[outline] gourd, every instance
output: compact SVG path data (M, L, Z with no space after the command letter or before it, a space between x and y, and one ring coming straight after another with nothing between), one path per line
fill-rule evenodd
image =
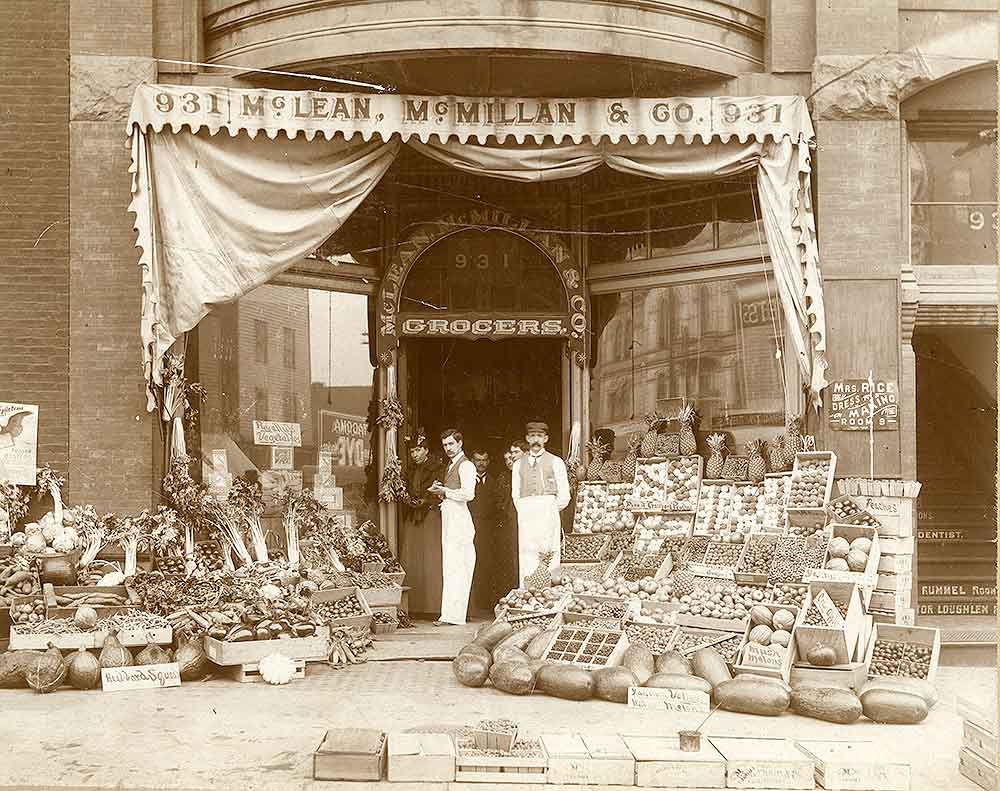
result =
M859 694L864 694L867 690L878 689L898 690L920 695L926 703L928 710L932 709L938 700L938 694L934 685L924 679L885 677L875 677L866 683Z
M66 665L58 648L50 643L47 651L32 660L25 675L28 686L40 693L50 693L59 687L65 679L67 671Z
M645 645L637 643L628 646L622 657L622 666L631 671L641 686L655 673L655 659L652 653Z
M488 650L492 650L500 641L509 635L514 631L512 626L509 622L503 621L498 621L484 626L477 634L472 643L480 645Z
M882 688L870 688L863 691L860 697L864 716L876 722L891 724L916 724L924 720L928 714L928 706L924 698L915 692Z
M627 703L628 699L628 689L632 686L640 686L634 674L625 667L612 667L610 668L601 668L592 672L595 685L594 693L596 697L610 702Z
M472 652L462 652L452 661L452 669L456 678L462 686L475 687L482 687L489 676L491 665L491 659Z
M688 658L676 651L668 651L656 657L655 664L655 673L670 673L690 675L692 672L691 663Z
M98 620L98 615L95 609L89 606L81 605L76 610L74 617L74 622L77 627L85 631L90 631L96 627Z
M712 685L713 689L724 683L733 679L732 675L724 658L712 646L697 650L692 657L692 665L694 674L706 680Z
M772 614L769 608L762 605L756 605L750 609L750 618L752 626L762 625L770 627L772 624Z
M548 665L538 670L536 677L536 688L549 695L563 699L580 701L590 699L595 693L595 682L593 674L585 669L570 666Z
M842 688L801 687L791 692L791 709L800 715L838 724L849 724L858 720L862 714L862 703L852 691Z
M550 643L558 632L558 629L549 629L541 632L531 639L525 648L525 653L532 659L540 659Z
M135 657L135 664L141 666L145 665L164 664L170 661L169 655L158 645L154 644L149 644Z
M18 651L8 651L0 654L0 688L24 688L28 686L25 675L32 662L42 654L37 651L20 650Z
M180 677L182 681L194 681L203 678L208 670L209 660L200 641L188 640L181 643L176 650L175 659L179 666Z
M72 687L79 690L97 689L101 684L101 666L97 657L81 647L76 651L72 653L67 661L67 680Z
M522 629L514 631L501 639L492 649L495 656L500 651L506 648L515 648L523 652L532 640L544 631L542 627L537 625L530 625Z
M281 653L275 653L262 658L258 665L259 672L266 683L273 685L283 685L289 683L295 675L295 662Z
M696 676L679 673L663 672L652 675L643 685L648 688L658 688L699 691L712 694L712 687L707 680Z
M459 654L468 654L478 656L488 663L492 663L492 657L491 652L481 646L474 643L469 643L460 649Z
M131 652L126 647L121 644L116 635L112 633L107 636L104 642L99 659L102 668L110 668L127 667L133 665L133 658Z
M530 661L530 657L522 650L514 646L507 646L507 647L495 649L492 654L493 662L496 663L506 662L523 663Z
M767 716L778 716L788 709L791 699L789 690L782 682L764 677L753 677L749 675L742 675L736 678L722 683L714 687L714 694L719 707L726 711Z
M836 653L832 647L821 644L815 644L807 651L806 660L809 664L821 667L830 667L836 664L837 657Z
M494 664L490 669L489 677L495 688L508 694L523 695L528 694L534 689L535 675L531 668L526 663L516 662L502 662Z

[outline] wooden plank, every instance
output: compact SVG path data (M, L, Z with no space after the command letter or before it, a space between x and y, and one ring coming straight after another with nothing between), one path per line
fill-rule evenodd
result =
M978 703L959 696L956 701L956 713L965 720L971 722L987 732L995 736L998 732L997 713L995 709L985 708Z
M205 651L211 661L222 666L259 663L262 658L274 653L279 653L291 659L315 660L327 657L329 648L327 635L316 635L311 637L265 640L254 640L242 642L225 642L206 636L204 640Z
M962 748L959 757L959 772L977 785L989 791L996 791L998 776L997 767L985 761L967 748Z
M725 787L726 768L724 759L706 737L702 737L698 752L685 752L680 750L679 738L635 735L623 735L623 740L635 758L635 784L642 787L665 788L707 788L720 789Z
M453 782L455 778L455 746L450 735L443 733L389 733L388 740L387 774L389 782Z
M901 763L887 763L878 748L870 742L814 740L800 740L795 743L801 752L814 763L816 783L829 791L910 791L910 765Z
M224 667L227 675L240 683L250 683L265 682L261 674L257 663L251 663L240 665L230 666ZM304 660L294 660L295 668L292 676L292 680L296 680L305 678L306 672L306 664Z
M852 690L858 692L862 689L867 680L867 668L863 662L854 662L839 668L823 668L801 665L797 665L792 668L789 684L793 689L805 686L834 687Z
M597 786L620 785L630 785L634 782L635 768L634 758L620 737L614 733L595 736L572 734L551 734L541 737L548 760L546 776L548 784L593 785Z
M998 740L996 735L974 723L967 720L963 722L963 747L971 751L995 767L998 760Z
M876 643L881 640L926 646L931 648L930 666L926 680L933 685L939 663L940 647L940 630L936 628L894 625L895 624L875 623L865 660L869 668L869 678L878 676L872 670L872 660Z
M386 750L386 740L381 731L366 729L332 729L327 732L323 741L314 754L313 777L317 780L361 780L378 781L382 779Z

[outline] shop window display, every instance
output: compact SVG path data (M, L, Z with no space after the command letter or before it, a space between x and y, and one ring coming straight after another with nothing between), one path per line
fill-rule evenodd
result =
M772 276L759 275L680 284L594 296L598 333L594 348L594 365L591 383L592 424L612 427L617 433L619 454L624 453L624 441L630 431L646 429L643 416L655 410L674 416L685 401L696 403L701 417L700 432L730 432L739 446L753 438L769 438L783 429L786 385L782 359L775 354L784 344L782 316Z
M294 474L301 474L303 487L312 489L321 450L329 451L337 487L343 489L344 507L361 511L370 440L365 423L371 394L373 370L369 360L366 296L275 285L264 285L233 304L218 306L198 327L198 376L208 394L202 406L200 446L207 470L213 451L225 449L230 473L264 472L272 466L271 448L254 444L253 421L266 420L300 424L302 444L294 450ZM267 337L272 338L273 353L269 354Z

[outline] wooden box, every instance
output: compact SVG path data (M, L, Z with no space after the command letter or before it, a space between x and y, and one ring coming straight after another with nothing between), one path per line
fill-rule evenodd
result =
M45 585L46 592L51 591L52 595L56 597L80 593L103 593L115 595L122 597L125 605L131 604L126 586L106 586L102 587L92 586L51 586ZM79 604L61 604L55 601L47 602L52 606L62 608L76 608Z
M799 657L805 662L810 649L817 645L822 645L833 649L836 655L835 664L842 665L850 662L853 656L860 636L864 627L865 611L856 585L852 583L824 582L811 582L803 608L803 617L796 627L794 638L797 646ZM848 609L843 626L839 628L805 624L805 616L819 591L826 591L830 598L848 602Z
M140 647L148 644L169 645L173 643L173 634L171 625L162 627L123 629L118 631L117 638L125 647Z
M471 782L501 784L545 784L548 759L540 739L528 737L520 739L512 754L508 756L482 755L475 748L471 739L460 739L457 744L455 782Z
M456 767L455 746L451 736L444 733L390 733L388 737L388 751L387 774L389 782L454 782Z
M735 675L743 674L758 675L776 678L788 683L790 678L791 670L796 658L796 646L795 635L801 622L802 612L795 605L760 604L773 614L780 610L791 611L795 617L795 622L791 631L791 638L789 644L785 649L780 646L772 646L780 656L780 663L770 666L751 664L746 660L749 649L749 635L754 627L751 621L747 621L743 635L743 639L733 668Z
M263 677L260 672L258 663L251 663L247 664L228 666L225 669L229 677L241 683L252 683L263 682ZM306 674L306 664L305 660L293 660L295 667L292 677L293 680L304 679Z
M346 628L355 627L363 629L370 628L372 613L369 604L358 587L348 587L346 588L331 588L314 592L311 597L313 602L337 601L352 596L357 598L360 603L364 614L352 617L335 619L329 622L330 628ZM400 588L400 596L402 591Z
M827 506L831 499L837 460L836 454L830 451L797 452L793 468L793 477L798 472L803 461L820 460L826 460L830 461L827 477L823 503L815 508L794 508L786 504L786 512L791 513L815 513L825 518Z
M676 625L690 628L734 632L743 633L746 629L747 619L740 620L734 619L720 619L683 613L678 613L675 620Z
M985 729L973 722L967 720L963 722L963 748L968 749L995 767L998 760L998 740L996 734Z
M546 778L549 784L590 785L598 786L613 785L633 786L635 775L635 762L632 754L621 737L615 734L595 736L564 733L542 735L541 737L548 759Z
M700 494L700 488L704 470L704 460L700 455L685 457L680 455L667 457L667 471L668 477L674 468L683 460L694 460L697 468L697 485L687 503L668 500L664 492L664 511L670 514L679 514L694 515L697 511Z
M899 626L891 624L876 623L868 647L866 658L870 678L879 675L872 666L872 660L876 644L881 640L921 645L931 649L930 665L926 679L930 684L934 682L939 662L940 648L940 631L936 628Z
M361 593L364 600L370 607L394 606L398 607L401 601L402 591L402 587L397 585L395 588L384 588L362 589Z
M841 666L826 668L821 668L803 664L797 664L792 667L790 677L788 682L793 689L806 686L843 688L859 693L867 682L868 670L864 662L855 661Z
M624 742L633 755L635 762L635 785L640 787L720 789L725 787L726 767L724 758L706 737L702 737L699 752L681 752L678 737L634 735L623 735Z
M545 659L560 664L568 664L590 670L605 667L614 667L620 664L623 655L628 646L628 640L624 632L592 628L586 621L581 623L564 625L552 638L543 655Z
M11 625L8 650L46 650L51 643L61 650L70 651L80 648L89 649L101 649L107 636L106 632L98 631L64 634L39 634L18 632L18 625Z
M880 536L880 551L887 554L898 555L913 555L915 544L914 537L902 537Z
M880 535L900 537L910 537L914 535L915 517L915 498L884 496L863 496L858 498L863 509L869 513L879 521L880 525L879 531Z
M386 753L386 737L381 731L368 729L331 729L326 732L324 739L314 754L313 779L321 780L381 781Z
M880 538L880 543L883 548L880 558L878 569L879 574L912 574L912 555L908 554L902 555L893 555L889 554L884 551L884 541Z
M205 636L204 645L206 654L213 663L223 666L253 664L259 663L263 658L275 653L279 653L291 659L316 660L326 659L329 651L328 637L324 634L310 637L277 639L269 640L253 640L241 642L228 642Z
M995 736L998 732L997 709L990 704L985 709L981 704L959 696L956 700L956 712L963 720L971 722L986 732Z
M911 589L913 581L912 573L888 573L890 574L879 573L876 584L876 591L889 592L903 591Z
M491 751L510 753L517 741L518 730L516 725L512 731L504 731L490 730L477 727L473 729L471 735L476 748L480 750Z
M719 737L713 736L708 738L726 761L726 788L773 789L815 789L814 770L812 762L798 750L792 741L780 738L734 737Z
M841 537L850 542L860 537L868 538L872 542L867 564L864 571L859 572L830 570L825 568L821 569L812 569L807 572L804 578L805 582L818 581L852 582L864 588L874 589L877 582L878 570L881 554L880 540L875 528L861 526L841 524L833 524L830 528L832 538ZM828 551L826 560L830 560Z
M383 572L385 575L398 585L402 586L402 584L405 578L405 570L397 572Z
M910 791L910 764L886 762L883 753L871 742L800 740L795 745L814 765L816 782L827 791Z
M980 787L989 791L996 791L998 784L998 771L996 766L984 760L967 748L962 748L959 757L959 771L964 776Z

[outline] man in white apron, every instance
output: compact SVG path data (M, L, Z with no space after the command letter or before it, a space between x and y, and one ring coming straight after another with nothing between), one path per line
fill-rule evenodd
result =
M548 552L552 554L549 566L551 570L560 564L561 529L560 512L569 504L570 496L567 472L563 460L544 449L548 439L548 425L542 422L528 422L525 435L530 450L514 463L512 471L512 498L518 515L518 553L520 586L524 587L525 578L538 568L541 553Z
M464 455L462 434L454 429L449 429L441 433L442 446L450 462L447 469L444 482L435 481L429 490L443 498L440 506L442 518L442 560L443 584L440 616L434 626L461 625L466 623L470 592L476 562L475 529L468 505L475 498L476 480L476 467Z

